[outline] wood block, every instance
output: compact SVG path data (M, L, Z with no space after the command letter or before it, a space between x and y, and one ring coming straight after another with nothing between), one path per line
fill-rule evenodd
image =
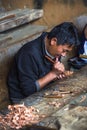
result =
M19 26L30 22L37 19L42 17L43 15L43 10L41 9L30 9L32 10L26 9L19 9L19 10L7 12L5 13L1 13L0 16L0 32L2 32L8 30L12 28L18 27Z

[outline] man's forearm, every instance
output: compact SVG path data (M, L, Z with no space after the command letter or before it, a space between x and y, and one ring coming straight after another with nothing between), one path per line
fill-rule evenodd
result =
M39 84L40 88L40 89L45 87L46 85L58 77L54 74L55 73L49 72L48 74L38 80L37 80Z

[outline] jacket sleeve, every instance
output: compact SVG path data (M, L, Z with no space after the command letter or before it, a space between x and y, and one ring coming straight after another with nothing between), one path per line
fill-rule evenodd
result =
M20 85L21 90L24 95L27 96L31 95L32 94L37 91L37 86L36 82L38 79L38 66L36 60L33 55L31 55L24 53L26 54L23 54L16 59L17 66L18 72L18 78Z

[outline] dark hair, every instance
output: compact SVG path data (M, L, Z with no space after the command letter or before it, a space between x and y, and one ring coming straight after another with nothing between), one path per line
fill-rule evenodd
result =
M56 37L58 42L58 44L63 44L61 45L68 44L70 46L74 45L75 46L79 45L79 40L78 31L74 24L71 22L65 22L63 23L62 23L54 27L48 34L48 39L53 39L51 38Z

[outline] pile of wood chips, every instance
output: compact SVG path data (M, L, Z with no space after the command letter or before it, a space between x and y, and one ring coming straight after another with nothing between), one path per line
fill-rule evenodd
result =
M32 107L27 107L23 104L18 104L20 105L9 105L8 108L10 111L7 115L6 113L6 116L1 115L0 118L0 123L3 127L10 126L8 127L18 129L23 127L23 126L35 124L39 122L44 116L45 115L39 115L39 111L33 107L31 106Z

